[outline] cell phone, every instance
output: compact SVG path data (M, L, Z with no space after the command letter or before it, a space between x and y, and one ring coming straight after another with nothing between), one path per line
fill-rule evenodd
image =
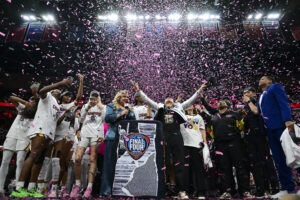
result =
M29 87L32 89L36 87L39 87L40 85L41 84L36 82L34 83Z
M66 77L72 81L75 79L71 76Z

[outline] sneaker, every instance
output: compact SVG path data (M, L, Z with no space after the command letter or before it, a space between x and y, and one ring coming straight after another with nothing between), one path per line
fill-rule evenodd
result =
M271 198L275 199L280 198L288 194L288 191L287 190L283 190L281 191L276 194L271 196Z
M182 191L178 193L178 198L181 199L188 199L189 198L185 191Z
M29 194L27 190L23 188L19 188L18 190L14 191L11 193L11 197L17 197L21 198L25 197L29 197Z
M196 198L201 199L205 199L205 196L199 196Z
M42 198L45 196L43 194L39 193L34 189L32 189L28 191L29 196L32 197L38 198Z
M87 188L84 193L83 198L89 198L90 197L92 192L92 188L91 187L87 187Z
M75 184L71 193L70 197L73 198L77 198L80 190L80 186Z
M243 194L243 198L249 199L250 198L254 198L254 196L249 193L251 192L244 192Z
M224 192L220 197L220 199L230 199L231 198L231 194L227 192Z
M51 190L47 197L50 198L57 198L57 194L55 190Z
M69 193L68 195L67 191L65 187L64 189L62 189L60 193L60 197L63 198L69 197Z

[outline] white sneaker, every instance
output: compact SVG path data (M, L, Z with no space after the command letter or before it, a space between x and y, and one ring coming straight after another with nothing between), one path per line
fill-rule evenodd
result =
M282 197L288 194L288 191L287 190L283 190L281 191L276 194L271 196L272 199L277 199Z
M205 199L205 196L198 196L198 199L203 199L201 200Z
M178 193L178 198L181 199L188 199L189 198L186 193L185 191L182 191Z

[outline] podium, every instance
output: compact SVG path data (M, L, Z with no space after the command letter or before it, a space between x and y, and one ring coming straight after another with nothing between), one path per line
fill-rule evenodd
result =
M163 149L162 142L163 138L162 136L163 132L162 125L159 121L132 121L121 121L118 130L118 135L119 139L118 152L119 153L116 165L114 182L113 184L112 195L115 196L138 197L154 197L159 198L163 197L164 193Z

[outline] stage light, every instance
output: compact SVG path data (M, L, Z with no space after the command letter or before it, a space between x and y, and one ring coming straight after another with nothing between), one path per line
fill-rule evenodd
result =
M24 15L21 16L24 20L29 21L30 19L30 17L26 15Z
M135 21L137 18L138 17L134 14L128 14L124 17L129 21Z
M178 21L181 17L181 15L177 13L173 13L175 14L171 14L168 16L168 20L174 21Z
M161 17L160 15L156 15L155 17L158 21L159 19L160 21Z
M53 15L42 15L43 20L46 21L55 21L55 19Z
M199 18L203 20L208 20L210 17L209 13L206 13L199 16Z
M187 15L187 19L189 20L193 20L197 19L198 16L192 13L191 13Z
M268 13L267 19L277 19L281 16L280 15L279 13L270 13L269 15Z
M210 19L220 19L220 16L218 15L210 15Z
M111 21L116 21L114 22L118 21L119 18L117 14L113 13L108 15L107 14L107 19Z
M148 16L147 14L145 17L146 20L149 20L150 18L149 14Z
M253 18L253 15L251 14L250 15L249 14L247 18L248 20Z
M31 15L29 16L30 20L35 21L36 19L37 18L33 15Z
M107 20L108 17L103 15L98 15L97 19L98 18L100 20Z
M139 21L140 20L144 20L144 16L140 15L142 16L138 16Z
M261 13L257 13L255 16L256 21L257 20L261 19L263 14Z

